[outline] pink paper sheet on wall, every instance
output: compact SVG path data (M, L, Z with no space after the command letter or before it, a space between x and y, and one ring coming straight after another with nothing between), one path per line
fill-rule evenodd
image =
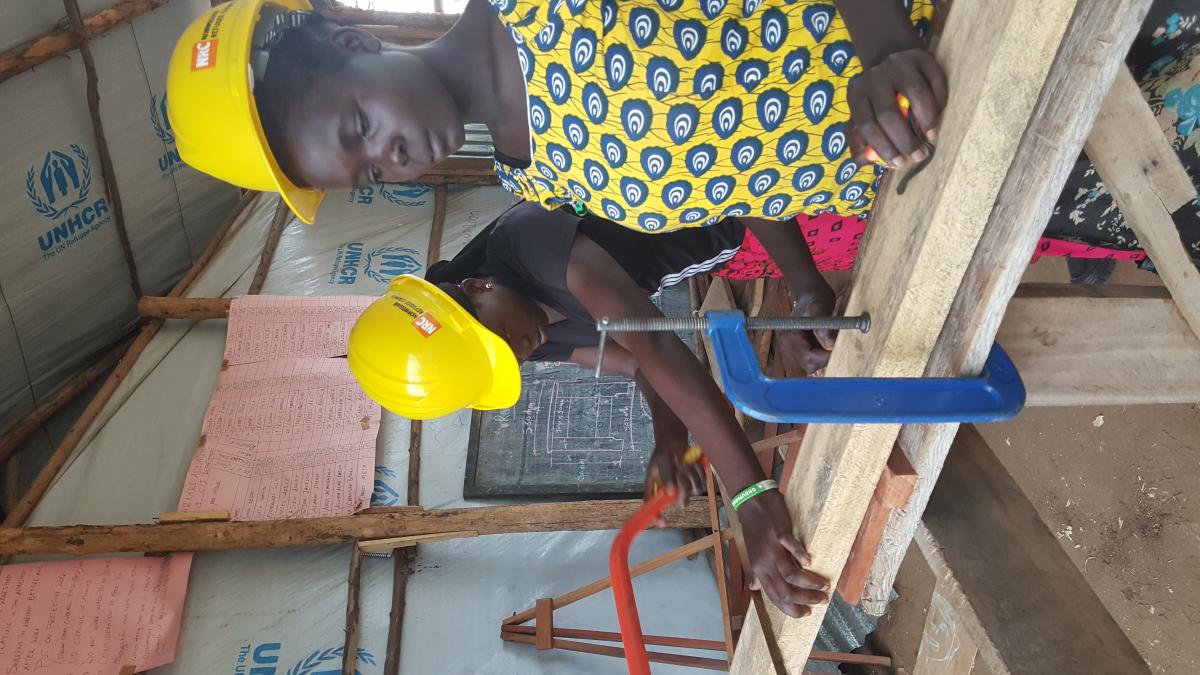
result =
M264 296L243 296L232 299L228 324L225 363L231 365L276 359L284 356L292 358L325 358L345 355L349 332L359 315L375 298L371 296L351 296L320 297Z
M174 659L192 554L175 554L168 557L103 558L0 566L0 673L26 675L116 675L122 666L131 665L139 672L164 665Z
M178 506L181 511L229 510L232 520L263 520L347 515L368 507L373 487L376 442L382 409L364 395L343 358L296 359L288 358L231 366L222 371L205 418L200 447L192 460Z

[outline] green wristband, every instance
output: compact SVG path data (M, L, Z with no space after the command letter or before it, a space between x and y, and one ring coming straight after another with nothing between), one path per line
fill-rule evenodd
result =
M731 503L732 508L736 511L746 502L755 497L769 490L778 488L776 481L767 479L749 486L740 491L732 498Z

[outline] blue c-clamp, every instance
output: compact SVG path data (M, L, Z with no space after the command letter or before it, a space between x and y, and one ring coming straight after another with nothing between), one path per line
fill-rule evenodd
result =
M885 423L914 424L960 422L994 422L1013 418L1022 410L1027 395L1016 367L998 344L994 344L979 377L941 378L849 378L827 377L778 379L765 376L747 334L747 320L740 311L708 311L703 318L602 319L596 323L601 335L601 360L607 331L703 330L711 340L717 366L727 396L737 409L761 421L784 423ZM816 319L751 319L751 329L803 330L829 328L868 330L870 322L866 316Z

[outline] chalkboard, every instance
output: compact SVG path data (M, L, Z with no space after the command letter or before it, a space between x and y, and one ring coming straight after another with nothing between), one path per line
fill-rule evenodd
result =
M528 362L522 366L522 393L515 407L505 410L474 413L470 437L464 488L465 498L570 495L600 495L623 496L642 494L646 464L654 448L652 423L648 407L632 380L610 376L595 378L593 370L567 363ZM692 314L687 284L677 284L653 299L667 316L687 316ZM680 334L689 347L694 347L694 337L690 334Z

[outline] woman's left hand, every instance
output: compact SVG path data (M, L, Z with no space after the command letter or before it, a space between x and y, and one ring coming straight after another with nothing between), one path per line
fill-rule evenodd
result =
M851 121L848 136L851 152L860 164L870 163L866 148L873 148L879 157L895 169L925 159L928 153L925 143L935 141L942 111L946 105L948 90L946 74L931 52L921 46L891 53L875 64L864 68L863 73L849 84L847 96L851 112ZM903 94L909 101L912 126L901 113L896 94ZM913 125L924 134L923 138L914 133Z
M822 330L820 331L781 331L776 333L776 350L786 375L790 377L805 375L820 375L828 363L836 338L832 331ZM799 299L790 316L795 317L833 316L835 308L835 294L827 285Z

